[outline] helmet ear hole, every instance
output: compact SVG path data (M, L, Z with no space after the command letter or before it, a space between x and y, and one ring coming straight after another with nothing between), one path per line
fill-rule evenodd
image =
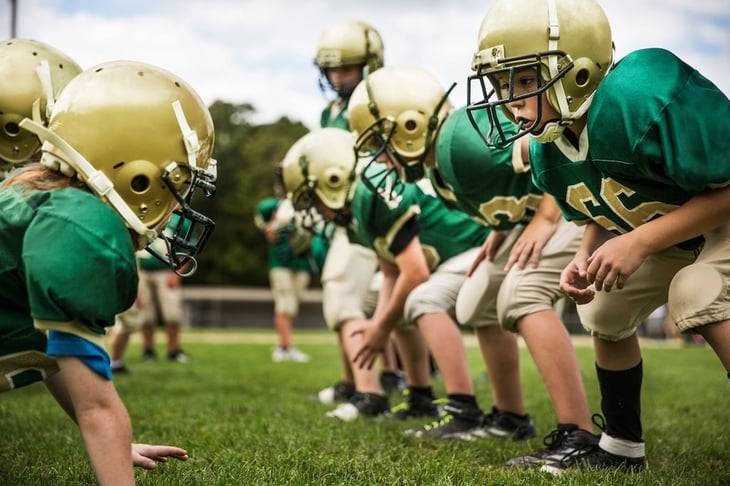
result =
M573 98L570 103L576 105L571 107L571 112L580 104L594 91L598 83L605 75L604 70L589 58L584 57L574 60L574 66L566 74L564 82L569 86L574 86L572 93Z
M339 175L335 174L331 174L329 177L329 181L330 185L334 186L338 186L340 182L340 178Z
M146 175L142 174L141 175L137 175L133 177L130 183L130 187L134 192L141 193L145 192L150 186L150 180Z
M329 167L325 172L325 176L329 187L333 189L338 189L343 185L344 181L341 172L338 168L334 167Z
M585 69L582 69L577 72L575 78L577 87L578 86L583 87L589 82L590 78L589 72Z
M12 136L16 135L20 133L20 128L19 126L16 122L12 121L14 122L9 122L5 124L4 129L5 129L5 133Z

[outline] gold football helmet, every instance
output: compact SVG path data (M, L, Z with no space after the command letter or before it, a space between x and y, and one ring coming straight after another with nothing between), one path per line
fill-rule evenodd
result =
M47 123L48 116L60 92L71 79L81 72L81 68L70 57L49 45L35 40L14 38L3 41L0 46L0 170L7 170L12 166L28 162L40 149L40 140L32 133L18 127L23 118L33 118L43 124Z
M348 96L355 86L332 86L326 76L327 69L349 66L362 66L364 75L364 68L372 72L382 67L384 62L384 46L380 35L372 26L365 22L356 20L344 20L327 29L322 35L318 42L314 63L320 70L320 88L328 87L342 96Z
M76 76L64 89L51 114L47 128L26 118L20 125L35 132L43 141L41 163L82 180L97 195L112 206L138 236L138 248L146 247L159 235L167 241L168 255L160 255L148 248L152 253L166 261L176 270L189 261L202 249L214 226L213 221L192 209L190 203L194 190L200 186L209 198L215 193L216 164L212 157L214 129L209 111L194 90L180 78L156 66L130 61L114 61L97 65ZM179 216L174 228L160 235L174 211Z
M355 138L352 133L339 128L329 127L313 131L302 137L290 147L280 165L281 183L297 211L311 212L316 210L317 201L338 215L333 220L334 224L345 225L349 220L349 203L354 195L357 179L357 158L354 151Z
M433 74L419 67L405 65L385 66L368 76L357 86L351 97L349 104L350 126L357 135L356 150L359 155L369 158L368 167L378 162L385 163L385 169L380 171L368 170L364 183L372 190L381 193L386 181L391 180L390 171L396 171L401 182L414 182L423 178L425 173L424 162L434 144L434 139L437 131L452 109L448 97L455 84L447 91ZM392 188L402 190L402 184ZM388 198L393 194L382 194Z
M599 83L611 69L613 61L613 46L609 22L604 12L595 0L494 0L479 29L477 52L473 55L472 69L477 74L470 76L467 95L469 110L488 109L491 123L478 129L487 143L504 146L514 139L529 133L540 142L546 143L557 139L568 125L585 114ZM538 113L531 129L520 129L517 134L510 137L500 131L494 111L498 106L515 121L506 104L511 101L543 94L547 93L548 102L559 114L559 119L543 120L542 102L538 103ZM515 74L527 68L537 72L537 90L517 96L513 95ZM509 85L498 85L496 75L509 79Z

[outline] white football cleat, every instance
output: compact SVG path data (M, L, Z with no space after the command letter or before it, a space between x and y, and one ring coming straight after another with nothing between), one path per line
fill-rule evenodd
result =
M304 353L296 347L290 347L287 351L290 360L292 361L304 363L310 361L310 356Z
M326 413L326 417L337 418L347 422L355 420L359 415L359 410L354 404L350 403L343 403L333 410Z
M323 404L330 404L334 403L335 391L334 387L332 386L323 389L318 393L318 397L319 401Z

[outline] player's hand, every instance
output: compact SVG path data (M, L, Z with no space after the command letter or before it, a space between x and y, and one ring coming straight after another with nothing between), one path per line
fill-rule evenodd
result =
M628 279L639 267L643 262L648 254L648 250L641 245L630 231L629 233L609 239L596 249L587 260L586 279L595 286L596 290L609 292L613 289L622 289Z
M266 226L264 233L266 238L269 243L276 243L278 240L278 235L274 224L270 222L270 224Z
M166 279L166 283L167 287L172 289L180 287L182 282L182 277L178 274L172 271L167 273Z
M351 328L350 333L350 337L361 335L362 339L362 343L352 359L353 363L360 368L372 369L379 354L384 353L389 341L389 332L385 331L379 326L370 321L362 321Z
M470 268L467 273L467 277L470 277L482 261L486 260L489 261L493 261L499 249L509 234L509 231L491 231L487 237Z
M593 300L596 292L589 286L591 285L586 276L586 270L587 265L585 257L577 255L561 273L559 288L563 292L577 304L586 304Z
M523 270L529 263L533 268L537 268L541 254L546 244L554 234L557 227L557 223L541 217L534 217L524 229L512 247L508 260L505 266L505 271L508 272L515 264L518 270Z
M132 458L134 466L146 469L152 469L156 468L158 462L167 462L168 456L185 462L188 458L187 451L179 447L164 445L152 445L132 443Z

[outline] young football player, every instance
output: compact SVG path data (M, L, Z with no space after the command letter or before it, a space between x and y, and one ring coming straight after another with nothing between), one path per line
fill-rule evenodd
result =
M155 239L174 209L195 225L195 240L178 233L168 243L165 257L175 269L188 264L203 247L214 223L188 206L194 188L202 186L210 195L215 177L211 156L214 136L211 116L198 96L183 80L157 67L128 60L100 64L75 76L63 89L45 123L24 118L17 125L42 140L40 163L30 163L12 172L0 186L0 224L3 237L0 242L0 306L0 390L7 391L42 380L64 411L77 423L99 484L134 484L133 465L151 469L171 456L186 461L188 452L178 447L132 444L130 417L111 380L110 360L102 343L106 329L114 324L114 317L132 305L137 289L137 269L133 253Z
M668 301L672 318L682 332L699 332L714 349L726 371L730 369L730 244L730 164L724 163L730 156L730 101L717 87L669 51L653 48L634 51L614 64L611 30L605 13L594 0L495 0L482 21L473 62L474 74L468 104L472 114L486 109L486 117L476 121L486 143L502 146L527 134L538 143L530 143L530 165L535 186L553 195L566 218L586 226L580 248L561 274L560 288L576 301L581 322L593 336L596 363L605 427L598 443L576 449L558 460L542 452L512 461L512 465L559 471L576 466L640 470L646 465L640 408L642 377L642 358L636 329L651 312ZM508 133L483 120L495 120L500 109L518 126Z
M371 248L376 252L384 278L375 312L369 320L348 321L342 329L349 358L361 369L371 369L376 358L386 348L391 331L395 331L409 387L408 409L434 410L425 342L433 356L443 379L448 399L441 421L408 431L415 436L468 439L486 436L485 427L491 424L496 414L485 415L478 407L460 329L451 318L458 290L466 279L466 272L489 231L461 212L450 210L436 197L425 192L415 184L404 185L398 194L388 194L388 188L395 178L384 178L374 186L365 184L371 177L358 174L353 135L340 129L330 128L311 133L298 141L290 150L283 163L282 176L297 208L314 208L328 220L345 227L350 241ZM525 430L522 439L535 435L531 421L525 413L520 391L517 343L513 336L504 333L505 339L492 349L495 359L502 364L500 372L492 377L496 405L500 412L512 412Z
M124 353L133 332L141 331L143 346L142 358L147 361L156 361L155 339L156 329L159 324L164 326L167 343L167 360L186 364L190 358L181 348L182 308L182 280L190 268L173 271L168 264L162 261L146 250L136 252L139 281L137 297L134 304L123 313L117 316L116 322L111 334L110 353L112 372L116 374L129 372L124 361ZM152 243L159 253L165 253L165 239L159 238ZM169 232L173 232L178 222L174 213L167 226Z
M309 253L311 237L298 226L291 202L286 198L271 196L260 201L255 210L254 221L256 225L264 234L268 244L268 256L269 282L274 300L274 325L277 335L277 345L272 352L272 362L291 361L305 363L311 358L293 344L293 335L294 320L298 314L301 297L310 284L313 269L310 262Z
M464 107L450 112L445 102L448 94L433 74L419 67L402 65L386 67L373 74L357 87L351 101L351 126L359 135L356 149L360 152L370 150L373 154L369 163L381 167L377 174L397 173L400 183L411 183L427 177L444 203L464 212L492 230L472 268L479 268L459 291L455 314L461 324L474 327L486 366L493 377L500 364L493 356L494 341L502 343L501 333L509 331L521 334L533 357L553 403L558 421L558 433L569 437L568 443L593 440L591 420L578 364L568 332L553 308L562 295L559 289L559 275L579 246L581 230L564 220L553 200L534 187L520 145L489 150L471 127ZM510 427L512 415L502 414L505 424L495 423L487 430L497 437L520 432L519 427ZM499 121L509 130L510 121L501 117Z
M328 328L337 332L341 363L340 379L335 384L320 391L318 396L323 403L346 402L354 395L354 380L350 363L345 354L339 330L342 323L348 320L363 318L372 311L374 290L379 280L375 275L378 266L374 252L367 248L349 243L344 228L336 227L329 237L326 258L321 277L323 292L323 314ZM320 117L320 127L334 127L349 130L348 105L351 93L363 77L365 71L372 72L382 67L384 62L384 48L381 36L373 26L364 21L350 19L340 21L326 29L318 40L314 62L320 73L319 85L328 102ZM402 380L396 371L395 354L391 349L384 357L381 367L381 384L385 391L394 391L402 386Z

